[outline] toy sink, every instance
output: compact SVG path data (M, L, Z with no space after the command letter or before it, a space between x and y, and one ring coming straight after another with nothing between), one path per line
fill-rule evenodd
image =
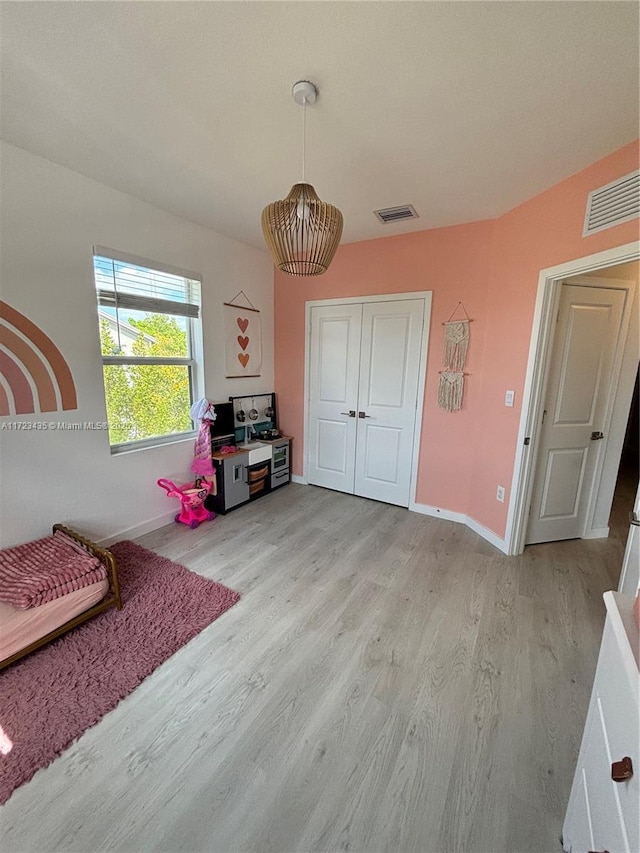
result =
M237 446L239 450L248 451L247 456L248 456L247 463L249 465L253 465L257 463L266 461L272 458L272 446L258 442L249 442Z

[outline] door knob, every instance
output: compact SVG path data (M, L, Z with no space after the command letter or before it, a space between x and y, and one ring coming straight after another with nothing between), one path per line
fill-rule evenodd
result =
M633 776L633 767L631 758L627 756L620 761L611 763L611 777L614 782L621 782L625 781Z
M341 412L339 413L343 415L347 415L350 417L354 418L356 414L355 410L350 410L347 412Z
M372 417L368 415L363 411L359 411L358 413L358 417L362 419L364 418L368 418Z
M591 433L590 440L593 440L591 441L599 440L604 438L604 436L603 432L599 431L594 431Z
M640 518L639 520L634 510L629 513L629 518L630 524L636 526L640 526Z

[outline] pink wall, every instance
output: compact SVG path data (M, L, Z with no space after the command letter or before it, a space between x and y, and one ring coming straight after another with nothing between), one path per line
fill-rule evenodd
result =
M582 234L588 192L638 168L638 140L519 206L496 221L486 304L490 323L483 358L480 394L483 400L478 426L481 452L476 455L468 511L469 515L500 535L504 535L534 310L540 270L637 240L639 236L638 221L634 220L585 238ZM513 410L502 406L505 388L516 389L516 405ZM503 484L507 491L504 505L494 500L497 483Z
M637 220L583 239L581 235L587 192L639 167L636 141L495 220L487 221L344 245L325 275L314 279L298 279L275 273L275 375L281 428L294 437L293 472L302 475L305 317L305 300L427 290L433 291L432 312L416 501L469 515L502 537L504 532L539 269L639 239ZM435 405L442 346L442 324L462 299L472 322L464 406L459 413L446 414ZM516 407L504 408L505 389L516 390ZM498 482L508 489L504 505L494 499Z

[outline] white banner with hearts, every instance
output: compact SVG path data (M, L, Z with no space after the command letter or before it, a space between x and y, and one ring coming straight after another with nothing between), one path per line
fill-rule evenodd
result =
M231 303L224 303L225 351L225 374L227 378L232 378L246 376L256 377L261 375L262 357L260 314L259 310Z

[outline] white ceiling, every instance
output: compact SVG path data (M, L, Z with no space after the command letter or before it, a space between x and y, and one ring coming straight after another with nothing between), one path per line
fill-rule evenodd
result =
M290 98L291 85L301 77L313 80L321 92L316 105L307 109L307 177L321 196L343 210L347 242L494 217L638 137L638 3L629 2L346 2L5 2L0 3L3 139L185 218L262 248L259 213L266 204L285 195L301 175L302 111ZM385 227L373 216L373 209L413 203L421 218Z

